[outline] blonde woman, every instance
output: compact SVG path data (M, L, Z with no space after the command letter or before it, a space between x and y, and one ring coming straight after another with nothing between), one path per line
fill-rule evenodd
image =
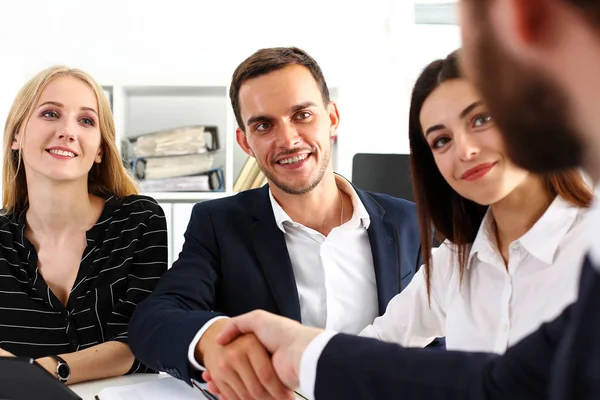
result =
M148 370L132 354L128 345L128 323L135 306L150 293L167 267L167 235L165 218L161 208L152 198L138 195L137 187L122 165L116 146L114 125L109 104L100 86L85 72L58 66L41 71L20 90L9 113L4 132L3 211L0 221L0 356L22 356L35 358L39 364L63 382L69 384Z

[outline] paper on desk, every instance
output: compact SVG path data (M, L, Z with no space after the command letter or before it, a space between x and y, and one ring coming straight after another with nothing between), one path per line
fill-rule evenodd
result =
M99 400L162 400L169 399L192 400L205 399L204 395L197 389L189 386L182 381L172 377L165 377L165 378L129 385L102 389L98 395Z
M187 400L195 400L207 398L200 390L189 386L181 380L171 377L165 377L165 378L129 385L102 389L98 395L99 400L166 400L170 399ZM296 399L302 399L300 396ZM205 388L205 384L201 386Z

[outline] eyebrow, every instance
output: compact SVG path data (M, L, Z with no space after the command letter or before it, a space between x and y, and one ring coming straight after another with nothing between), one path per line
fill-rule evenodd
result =
M47 101L37 107L39 108L45 105L52 105L56 106L60 108L64 108L64 104L58 102L52 101ZM94 109L90 107L85 107L85 106L80 108L81 110L85 110L90 111L98 115L97 111Z
M473 103L464 109L459 115L460 119L464 119L472 110L479 106L483 104L483 101L480 100Z
M287 115L293 114L303 109L311 107L317 107L316 103L309 101L305 101L307 102L300 103L290 107L287 111ZM247 127L248 126L254 123L261 121L269 122L273 120L273 118L269 116L265 115L258 115L250 117L246 122Z
M479 100L466 107L459 115L459 119L464 119L467 115L477 107L483 104L483 101ZM427 129L425 136L426 137L431 133L435 131L445 129L445 125L441 124L437 125L435 125Z

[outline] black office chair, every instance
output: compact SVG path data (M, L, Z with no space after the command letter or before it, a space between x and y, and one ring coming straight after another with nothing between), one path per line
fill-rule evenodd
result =
M352 174L352 183L362 190L388 194L392 196L414 201L410 173L410 154L380 154L358 153L353 157Z

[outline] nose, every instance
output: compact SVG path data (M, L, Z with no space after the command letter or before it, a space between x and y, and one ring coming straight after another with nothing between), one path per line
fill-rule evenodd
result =
M77 123L68 121L66 118L62 120L62 123L57 125L57 136L59 140L64 140L68 142L75 142L76 138L75 132L77 128Z
M461 133L459 134L455 134L454 139L455 146L457 155L460 160L466 161L470 160L478 154L480 150L479 147L474 139L471 134L465 133Z
M277 135L278 146L286 149L296 147L301 141L301 139L297 127L292 124L288 123L281 124L281 126Z

